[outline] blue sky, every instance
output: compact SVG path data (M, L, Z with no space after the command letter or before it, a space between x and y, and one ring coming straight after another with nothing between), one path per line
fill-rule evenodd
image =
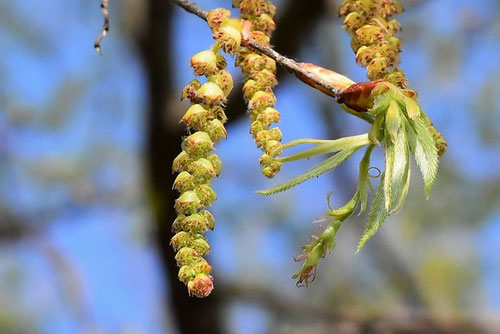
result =
M0 22L0 82L1 90L0 135L6 139L1 147L3 176L0 185L5 203L15 211L48 225L47 240L63 254L82 278L83 291L90 316L104 332L173 333L169 319L164 319L161 297L165 288L158 259L150 239L150 218L144 197L144 179L141 159L145 143L143 119L146 113L145 78L132 44L112 20L112 31L103 43L104 56L98 56L91 46L102 23L97 1L62 2L53 0L35 3L23 0L1 5L0 9L9 10L23 28ZM457 167L464 176L473 180L498 182L498 170L491 167L500 165L499 143L486 147L481 140L474 112L475 97L491 73L500 74L500 67L494 55L500 54L498 23L499 4L495 0L469 1L427 1L400 16L402 25L414 26L423 16L430 19L416 31L422 35L438 35L432 40L403 32L404 46L402 66L420 97L420 103L450 143L445 162ZM213 209L217 219L217 230L208 236L213 244L213 262L219 275L234 279L265 266L262 283L271 281L300 296L319 293L313 289L297 291L290 277L297 268L290 257L298 251L295 231L302 231L302 243L311 231L308 223L324 212L326 193L338 186L326 177L306 183L288 194L268 200L252 193L307 169L304 164L291 164L273 183L263 178L256 164L259 154L248 134L248 121L240 121L229 128L229 139L216 149L224 162L224 173L214 185L220 199ZM80 327L67 306L53 264L34 246L26 242L15 246L4 246L0 258L0 273L4 274L14 266L23 272L16 303L23 314L32 316L40 322L44 333L75 333ZM287 81L277 90L278 108L283 113L281 127L285 141L301 137L324 137L326 133L316 108L317 93L299 83ZM500 312L500 262L500 217L498 209L476 231L473 242L478 253L486 307ZM179 89L193 78L188 62L189 56L212 45L211 33L202 20L177 10L174 23L176 68L175 82ZM237 334L266 332L272 320L267 312L254 305L236 302L229 310L227 324ZM66 85L74 85L75 102L69 106L70 116L63 126L47 128L44 121L53 108L52 102L58 91ZM454 40L461 45L456 68L451 67L447 76L437 78L428 74L436 72L434 57L436 45ZM343 69L354 80L364 80L364 70L355 64L347 34L340 31L340 21L332 17L339 32ZM33 176L34 170L44 166L49 170L60 165L69 170L70 185ZM496 19L496 25L462 33L464 18L476 13L486 24ZM287 206L291 213L271 224L265 219L282 214L273 208ZM328 56L302 52L303 60L317 62ZM56 209L58 214L37 219L37 213ZM124 5L112 4L111 15L117 17ZM113 197L124 183L127 191L116 201ZM0 295L2 304L12 301L5 290ZM497 120L500 108L497 101L493 112ZM211 1L198 1L205 8L209 8ZM350 130L359 133L365 129L350 126ZM304 113L308 114L307 122L303 122ZM234 237L243 232L246 238ZM338 190L339 196L350 196Z

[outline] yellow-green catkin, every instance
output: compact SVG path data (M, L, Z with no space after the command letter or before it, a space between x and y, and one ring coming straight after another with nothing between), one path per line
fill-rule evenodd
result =
M218 156L213 152L214 144L227 137L224 125L226 118L223 106L233 86L233 80L226 68L225 58L218 52L222 46L218 41L213 48L198 53L191 58L191 65L196 76L203 76L207 79L202 83L196 79L190 82L183 90L182 98L191 100L192 104L182 119L191 134L184 139L182 146L182 151L175 159L173 163L173 172L179 172L172 187L180 192L180 197L176 200L175 207L178 216L174 222L172 228L175 234L171 241L173 248L177 251L176 260L179 267L179 279L187 285L190 294L199 297L207 297L213 289L213 282L210 273L211 267L203 257L211 250L204 233L214 228L215 222L211 213L205 208L213 203L217 197L211 186L211 180L220 174L222 164ZM236 44L226 36L224 49L229 49Z
M341 5L339 11L339 16L345 16L343 26L352 38L351 46L356 55L356 60L359 65L367 68L367 76L371 81L378 80L385 80L390 82L401 88L407 88L408 82L402 70L397 67L400 63L400 56L402 41L395 36L401 29L399 22L391 17L402 12L403 8L397 1L385 0L345 0Z
M236 65L240 67L246 79L243 89L243 94L248 103L251 124L250 131L257 145L265 153L259 158L265 176L271 178L278 174L283 162L276 161L273 157L279 153L279 147L281 146L282 134L278 127L271 128L272 124L280 121L280 114L274 107L276 103L276 98L273 92L273 87L278 83L276 77L276 62L269 57L250 47L244 47L239 50L236 60ZM274 20L276 8L270 1L258 0L233 0L233 6L239 9L242 19L251 22L252 26L251 37L262 44L269 44L271 35L276 26Z
M367 68L367 76L371 81L378 80L385 80L403 89L409 85L407 78L399 66L402 41L395 36L401 29L399 22L391 17L403 12L403 7L395 0L344 0L339 9L339 16L345 17L343 26L352 37L351 46L356 55L356 62L360 65ZM439 156L445 154L447 144L440 132L436 130L429 118L425 117L427 126L433 135ZM417 96L416 92L408 91L410 95Z

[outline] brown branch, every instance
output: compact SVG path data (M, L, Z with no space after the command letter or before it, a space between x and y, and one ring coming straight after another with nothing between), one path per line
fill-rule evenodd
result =
M102 55L101 47L101 43L103 39L107 34L109 31L110 26L109 21L109 15L108 6L109 0L102 0L100 7L101 7L102 14L104 18L104 23L101 31L99 35L94 44L94 47L99 54Z
M290 72L307 78L312 82L328 91L332 97L338 98L342 90L319 77L313 73L301 67L300 64L293 60L282 55L267 45L259 43L247 36L244 36L246 44L256 49L275 60L279 64L285 68ZM173 2L187 11L207 21L207 12L191 1L185 0L172 0Z

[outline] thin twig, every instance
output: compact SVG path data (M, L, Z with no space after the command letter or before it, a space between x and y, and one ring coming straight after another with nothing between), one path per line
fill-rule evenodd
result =
M298 73L325 89L331 92L331 96L338 98L342 91L343 90L332 85L311 72L301 67L300 64L295 61L280 54L267 45L259 43L248 36L244 36L246 44L256 49L275 60L279 64L291 72L296 74ZM206 22L208 12L202 9L196 4L187 0L172 0L173 2L187 11L205 20Z
M104 23L101 31L99 35L94 44L94 47L99 54L102 55L101 47L101 43L103 39L107 34L109 31L110 26L109 21L109 15L108 6L109 0L102 0L100 7L101 7L102 14L104 18Z

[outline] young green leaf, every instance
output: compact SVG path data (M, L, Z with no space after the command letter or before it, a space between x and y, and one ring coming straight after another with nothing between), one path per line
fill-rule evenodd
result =
M385 133L385 176L383 179L383 187L385 208L388 212L392 204L392 188L394 169L394 164L396 152L395 151L395 144L391 141L390 135L387 130Z
M383 173L381 177L382 179L377 190L374 201L372 203L370 211L368 215L368 222L365 228L364 233L358 244L357 252L359 252L367 241L374 235L388 216L388 212L385 207L384 202L384 182L383 180L385 176Z
M372 144L367 147L365 154L360 162L359 167L359 185L358 185L360 201L361 202L360 206L360 210L359 214L363 213L366 209L368 196L369 174L368 176L369 171L369 167L371 154L375 146Z
M308 149L286 157L277 158L276 160L282 162L286 162L299 160L309 158L318 155L336 152L339 151L356 147L360 147L366 145L370 143L370 141L367 134L363 134L361 135L346 137L334 140L330 140L326 142L320 144L315 147Z
M423 117L420 117L415 120L409 120L409 123L412 130L409 134L409 141L411 150L413 153L424 180L424 187L427 197L429 196L431 188L435 180L438 167L438 154L435 142L433 137L427 126Z
M257 191L257 193L265 195L269 195L284 191L289 189L307 180L320 175L324 173L337 167L338 165L346 160L357 151L361 147L356 147L349 149L343 150L314 167L304 173L297 176L277 186L267 190Z
M407 193L407 188L405 194L405 185L409 184L409 180L408 175L410 163L409 156L409 145L407 141L406 129L402 125L398 133L394 147L394 162L392 174L392 186L391 184L392 192L391 205L397 202L396 206L399 206L403 204ZM394 210L391 212L395 212L398 210ZM391 209L386 207L389 211Z

